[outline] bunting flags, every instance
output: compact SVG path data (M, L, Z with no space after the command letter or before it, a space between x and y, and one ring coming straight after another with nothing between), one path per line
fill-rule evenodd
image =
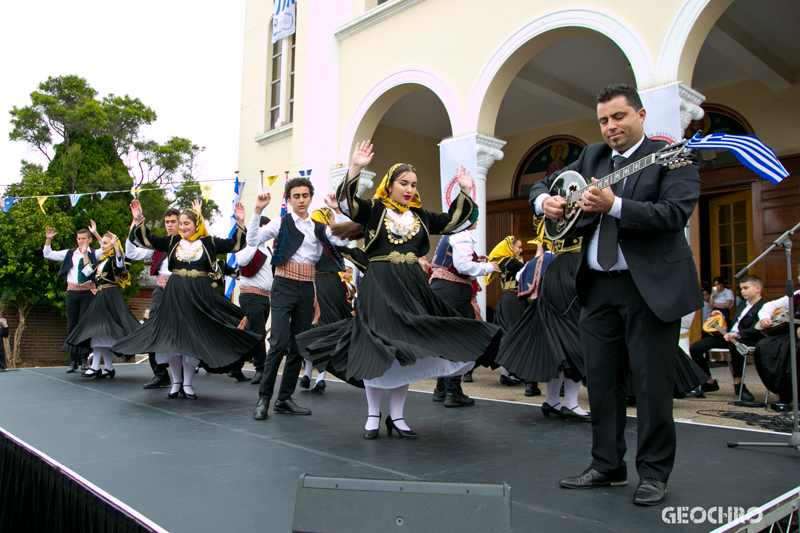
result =
M70 194L69 197L71 205L74 207L78 202L83 195L84 194Z
M269 185L270 186L272 186L275 181L279 176L280 175L273 175L267 177Z
M103 191L98 192L98 193L100 196L100 200L102 201L108 193L109 192Z
M698 132L685 146L694 149L724 149L733 153L741 163L757 174L775 184L779 183L790 174L778 160L773 150L764 144L756 136L716 133L702 138Z
M46 213L43 208L43 203L47 200L48 196L36 196L36 198L39 204L40 209L44 215Z
M243 194L244 184L239 181L237 173L234 184L234 192L232 200L230 223L230 229L228 239L233 238L236 232L237 221L235 215L235 209L236 205L240 200ZM225 284L225 297L232 300L233 293L236 283L234 279L226 275ZM227 256L227 264L232 268L237 268L237 263L235 253L229 253Z
M15 202L17 198L4 198L2 207L4 212L7 212Z
M212 184L201 185L202 194L203 194L206 203L207 203L210 197L213 186Z

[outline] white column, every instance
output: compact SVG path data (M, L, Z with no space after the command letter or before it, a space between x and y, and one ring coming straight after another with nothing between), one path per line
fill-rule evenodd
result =
M480 134L476 134L477 148L477 173L475 182L476 190L476 199L479 209L480 217L477 228L478 236L477 255L483 255L487 254L486 227L488 220L486 209L486 184L488 172L492 165L504 157L502 149L507 142ZM477 299L482 315L486 319L486 290L478 292Z
M334 193L343 179L347 176L350 167L341 167L339 168L333 168L330 170L330 174L328 190L329 193ZM359 186L357 192L358 197L362 195L373 186L373 181L377 173L365 170L362 170L359 181Z
M681 127L684 131L693 120L699 120L704 116L704 112L700 105L706 98L700 93L681 83L679 85L680 109L680 121Z

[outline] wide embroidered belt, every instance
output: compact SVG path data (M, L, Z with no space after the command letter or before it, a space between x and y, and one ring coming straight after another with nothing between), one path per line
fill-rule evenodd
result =
M418 263L419 259L412 251L404 254L396 251L394 251L387 255L375 256L369 258L370 262L390 262L393 264L401 264L405 263L411 265Z
M92 282L87 282L80 284L68 283L67 290L73 291L77 291L90 290L95 291L97 286Z
M460 276L452 272L445 268L434 268L430 278L431 280L436 279L441 279L447 281L465 284L472 286L472 280Z
M240 285L240 292L244 294L256 294L270 298L270 291L269 291L255 287Z
M199 278L207 278L212 279L215 277L213 273L195 270L179 269L172 271L172 274L180 277Z
M287 262L277 266L274 274L275 276L297 281L314 282L315 276L315 263L298 263L287 261Z
M157 278L157 285L163 289L165 287L170 276L164 275L158 275Z
M119 285L112 283L109 283L101 285L97 285L96 290L98 292L100 291L108 288L115 287L119 288Z

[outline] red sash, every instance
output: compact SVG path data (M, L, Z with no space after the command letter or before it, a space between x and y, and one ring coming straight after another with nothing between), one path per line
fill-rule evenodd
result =
M157 275L161 265L166 258L168 253L157 251L154 254L153 259L151 263L150 275L153 276Z
M266 262L267 257L261 250L257 250L254 256L248 265L244 266L240 268L240 276L251 277L257 274Z

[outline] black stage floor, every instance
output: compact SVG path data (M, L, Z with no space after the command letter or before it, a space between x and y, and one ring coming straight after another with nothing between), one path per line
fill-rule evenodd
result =
M569 424L544 418L538 406L479 400L473 408L446 409L425 393L409 393L405 415L411 427L421 435L416 442L387 437L383 426L379 439L368 441L361 437L367 409L363 391L342 383L330 383L324 397L297 391L297 402L314 410L311 417L276 415L261 423L250 416L258 395L255 386L202 372L196 376L195 389L201 400L166 400L167 389L145 390L141 386L152 377L148 365L120 365L115 379L96 380L65 373L63 368L28 369L0 375L0 427L43 452L170 532L290 532L299 475L306 472L314 475L469 482L508 482L512 488L514 532L709 531L719 527L711 524L668 524L661 518L664 507L750 507L762 505L796 487L800 479L800 454L791 449L726 448L727 440L787 442L785 435L678 423L678 454L665 506L638 508L631 503L637 482L632 456L635 446L635 419L628 420L628 487L568 492L558 487L559 478L580 473L590 462L591 431L589 424ZM388 395L384 395L384 415L388 410Z

